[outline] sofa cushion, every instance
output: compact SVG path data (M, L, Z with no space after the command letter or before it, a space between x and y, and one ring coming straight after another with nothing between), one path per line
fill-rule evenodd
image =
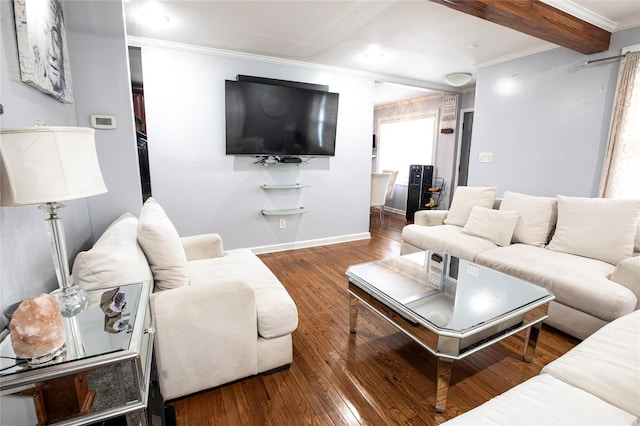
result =
M606 325L561 357L544 367L542 372L549 374L571 385L582 389L640 418L640 311L636 311Z
M623 285L631 290L636 296L639 299L636 308L640 309L640 256L634 256L634 257L626 259L618 263L609 278L612 281Z
M90 250L78 253L74 261L72 271L72 282L87 289L100 288L143 281L152 279L152 275L146 258L137 241L137 229L138 219L130 213L124 213L109 226L96 242Z
M225 252L225 256L187 262L191 279L190 286L209 285L215 285L216 281L223 281L233 279L242 280L253 289L255 295L258 324L258 332L261 337L268 338L278 337L291 333L297 328L298 320L297 308L287 291L267 266L254 254L248 249L238 249Z
M590 394L581 389L570 385L547 374L543 374L534 377L519 385L475 408L442 424L447 426L458 425L633 425L636 419L633 415Z
M515 227L519 217L519 213L510 211L501 211L477 206L473 206L469 218L463 229L463 233L486 239L500 246L505 246L510 244Z
M462 233L462 227L451 225L446 225L429 227L412 224L404 227L402 231L402 241L425 250L443 251L455 256L471 261L475 260L477 254L485 250L496 248L496 244L486 239Z
M578 256L523 244L513 244L507 247L501 247L484 251L478 254L475 260L478 263L547 288L556 296L556 301L581 311L586 312L605 321L611 321L634 310L638 299L631 290L607 279L616 267L608 263L585 257Z
M444 221L445 224L452 225L456 225L462 227L466 224L473 206L478 206L488 208L492 208L497 194L497 187L472 187L460 186L456 188L450 208L447 217Z
M634 241L637 228L638 213L640 212L640 200L622 200L558 196L558 218L555 233L547 248L551 250L580 255L604 261L615 265L620 261L633 255Z
M141 210L137 232L137 238L148 260L152 270L156 288L160 290L170 289L189 285L189 276L186 257L177 231L172 223L160 205L152 198L147 198Z
M522 243L542 247L546 245L557 219L557 199L548 197L533 196L514 192L505 191L499 210L516 211L521 214L514 231L512 241L515 243Z

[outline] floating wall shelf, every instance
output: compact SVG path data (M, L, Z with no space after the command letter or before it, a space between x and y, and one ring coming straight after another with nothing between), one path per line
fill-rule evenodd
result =
M262 214L266 216L275 216L296 215L305 213L309 211L304 208L305 207L299 207L301 208L288 209L284 209L268 210L264 209L262 210Z
M265 184L261 186L262 188L266 190L275 189L299 189L309 187L309 185L302 184L298 183L293 183L295 184Z

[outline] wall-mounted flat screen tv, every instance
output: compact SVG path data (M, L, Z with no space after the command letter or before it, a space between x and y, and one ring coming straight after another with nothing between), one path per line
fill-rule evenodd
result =
M225 80L226 155L287 156L334 156L339 98L338 93L274 84L268 84L245 81Z

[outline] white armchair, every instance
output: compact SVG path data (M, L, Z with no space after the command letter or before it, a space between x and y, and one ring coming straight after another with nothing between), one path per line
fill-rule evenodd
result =
M74 263L73 274L74 282L86 288L102 287L153 279L155 290L150 298L151 310L155 318L155 351L161 392L165 400L170 400L257 374L287 367L293 360L292 333L298 326L297 306L272 271L249 249L224 250L222 238L217 234L205 234L181 238L161 207L153 198L148 198L138 218L129 213L124 214L111 225L89 251L79 253Z

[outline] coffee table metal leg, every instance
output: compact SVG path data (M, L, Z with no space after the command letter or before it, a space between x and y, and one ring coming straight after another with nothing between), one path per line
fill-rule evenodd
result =
M436 396L435 407L437 412L443 412L445 411L453 364L453 359L438 358L437 371Z
M524 361L528 362L532 362L534 358L538 340L540 332L542 326L541 322L528 328L527 333L524 344L523 357Z
M357 331L356 326L358 314L358 302L357 298L352 295L350 295L350 332L352 333L356 333Z

